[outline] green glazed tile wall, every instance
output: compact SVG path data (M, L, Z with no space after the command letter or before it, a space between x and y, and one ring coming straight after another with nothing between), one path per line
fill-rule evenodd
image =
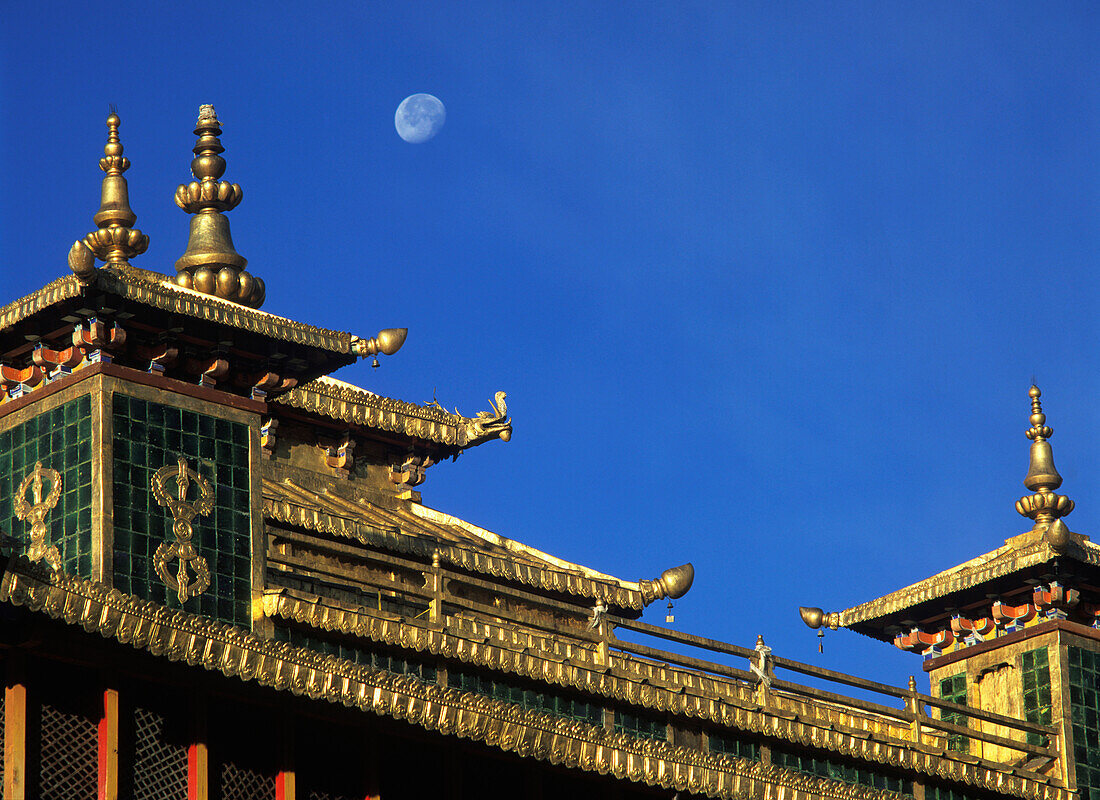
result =
M639 738L666 741L668 735L667 721L644 715L637 715L615 709L614 730Z
M975 795L962 792L956 789L934 784L930 784L925 787L925 800L976 800Z
M831 759L773 749L772 760L773 765L795 770L808 774L889 791L908 796L913 796L912 782L897 776L884 774L855 765Z
M603 707L571 696L559 695L527 687L508 681L497 679L480 674L450 668L447 673L448 685L465 691L475 692L494 699L520 706L526 709L539 711L597 726L603 725Z
M62 475L62 495L45 520L48 530L48 544L56 545L60 550L62 571L88 578L92 578L92 504L91 397L84 395L33 418L0 434L0 528L30 546L29 526L14 514L13 497L24 477L33 471L36 462L41 461L44 467L56 470ZM29 489L26 494L27 500L34 500Z
M426 683L434 684L437 679L436 669L433 665L420 661L401 658L391 654L368 650L314 635L296 628L276 624L273 634L274 639L334 656L377 669L393 673L413 676Z
M967 685L965 672L942 679L939 683L939 698L962 705L967 705ZM969 752L969 739L963 735L953 734L947 737L947 747L952 750L964 752ZM946 710L942 710L940 716L943 721L961 726L968 726L968 719L961 713Z
M1021 657L1023 706L1027 721L1050 725L1052 721L1051 681L1047 647L1043 647L1024 652ZM1046 737L1029 732L1027 739L1030 744L1038 744Z
M751 760L759 760L759 743L727 734L708 733L708 744L709 752L724 754Z
M1072 647L1068 649L1070 697L1074 755L1078 789L1082 800L1100 800L1100 653Z
M215 507L209 516L195 516L193 545L206 560L212 576L208 590L184 603L184 609L246 628L251 628L251 521L249 487L248 425L115 393L113 401L114 448L114 543L113 554L114 584L119 590L172 607L181 607L174 591L170 590L156 572L152 558L161 542L175 542L170 511L157 503L151 488L151 476L161 466L174 465L182 454L190 466L213 484ZM174 572L178 562L172 561L168 568Z

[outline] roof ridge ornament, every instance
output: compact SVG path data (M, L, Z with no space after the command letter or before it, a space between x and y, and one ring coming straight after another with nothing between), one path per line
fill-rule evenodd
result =
M1041 408L1041 390L1033 384L1029 390L1032 412L1029 418L1031 425L1025 435L1032 441L1029 457L1029 470L1024 480L1024 485L1035 494L1020 498L1016 503L1016 508L1019 513L1034 520L1033 531L1042 533L1054 549L1060 551L1068 545L1070 538L1068 527L1059 519L1071 513L1075 505L1070 498L1054 493L1064 481L1054 465L1052 450L1049 440L1053 433L1053 429L1046 425L1046 417Z
M98 229L90 233L81 241L74 243L69 255L69 265L82 283L90 283L95 275L94 256L109 265L128 264L130 258L145 252L149 242L148 236L133 227L137 217L129 205L127 181L123 174L130 166L130 160L123 155L124 149L118 133L120 119L113 107L106 121L109 139L104 147L104 156L99 161L99 167L105 173L101 188L101 206L92 218Z
M229 221L224 213L236 207L244 197L239 184L219 180L225 172L226 163L220 154L225 151L218 138L222 130L213 105L201 105L194 133L199 137L193 150L195 157L191 163L191 172L197 180L178 186L174 198L177 205L187 213L196 215L191 219L189 239L185 253L175 264L177 272L175 281L178 285L255 308L261 307L265 296L265 287L262 280L245 271L247 260L235 250L231 237Z

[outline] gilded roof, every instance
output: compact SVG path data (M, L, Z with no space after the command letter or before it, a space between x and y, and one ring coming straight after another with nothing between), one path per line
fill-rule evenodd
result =
M1067 555L1057 553L1044 538L1025 537L1023 542L1011 540L1002 547L879 598L861 604L840 612L839 626L851 627L866 621L873 620L988 583L993 580ZM1080 542L1068 555L1080 562L1100 566L1100 547L1086 540Z
M330 490L319 492L305 488L289 479L277 481L264 478L263 483L264 514L267 519L341 537L354 539L363 543L429 558L438 550L441 560L463 569L519 582L545 590L602 600L620 608L641 609L654 598L644 595L640 583L621 580L563 560L443 513L412 503L386 508L361 499L354 501L341 497Z
M270 640L225 624L128 595L92 581L60 573L52 574L20 556L9 559L0 586L0 601L24 607L154 655L311 698L358 708L442 733L469 738L522 756L678 791L688 791L718 798L764 796L777 789L790 800L822 798L887 798L888 793L813 777L784 769L660 741L645 740L467 692L379 670L305 648ZM799 714L760 708L755 712L735 709L723 724L758 729L762 733L815 747L826 746L877 762L893 764L1002 793L1037 800L1067 800L1069 793L1051 783L967 762L948 753L924 751L879 740L873 733L849 734L805 720ZM406 647L423 637L446 637L450 631L417 632L408 623L393 623L390 638ZM642 685L643 705L661 707L655 698L669 693L657 686ZM694 701L713 706L714 699L704 696ZM516 657L536 658L529 648ZM482 647L490 647L487 634L482 636Z
M471 447L493 438L510 438L512 427L510 421L495 408L493 414L483 412L472 418L448 412L440 406L422 405L382 396L341 381L323 376L277 397L274 402L351 423L461 448Z
M170 281L167 276L126 265L114 265L96 270L95 282L100 289L135 302L190 317L219 323L289 342L322 349L339 354L351 355L354 335L312 326L178 286ZM0 331L46 308L81 295L83 288L75 275L67 275L26 296L0 308Z

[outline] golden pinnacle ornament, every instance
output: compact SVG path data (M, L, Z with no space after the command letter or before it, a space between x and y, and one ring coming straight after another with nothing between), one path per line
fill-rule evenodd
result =
M123 174L131 166L124 154L118 131L120 123L120 117L112 111L106 121L109 133L99 167L106 174L102 181L100 210L92 218L98 229L90 233L80 242L74 244L69 256L70 267L82 282L89 282L94 279L95 269L91 254L110 265L128 263L129 258L146 252L149 241L148 236L133 227L137 217L129 205L127 181Z
M193 150L195 157L191 163L191 171L196 180L177 188L174 200L181 209L194 216L191 221L188 245L184 254L175 264L177 272L175 282L181 286L257 308L262 304L265 294L264 282L244 270L248 261L235 250L231 237L229 221L224 212L231 210L241 202L243 195L240 185L218 180L225 173L226 163L220 154L225 151L218 138L222 131L213 105L202 105L194 132L199 138Z
M1075 502L1065 496L1054 493L1062 485L1062 478L1054 465L1052 450L1049 440L1053 433L1053 429L1046 425L1046 415L1042 412L1040 388L1034 385L1028 390L1033 412L1029 418L1031 426L1026 432L1027 438L1031 440L1029 469L1023 484L1035 494L1020 498L1016 503L1017 512L1034 520L1033 530L1041 530L1055 549L1062 550L1069 542L1068 530L1060 519L1073 511Z

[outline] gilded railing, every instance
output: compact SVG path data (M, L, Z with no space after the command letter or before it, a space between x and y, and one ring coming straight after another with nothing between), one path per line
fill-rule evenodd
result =
M358 606L357 614L382 617L464 639L481 637L486 646L498 640L523 653L524 662L554 661L535 670L543 679L553 671L554 681L588 692L600 681L580 684L566 677L574 667L585 674L606 675L618 686L683 688L694 699L684 706L686 716L711 715L702 709L710 698L739 714L771 716L819 731L822 742L845 738L984 767L1053 786L1062 786L1059 729L961 705L907 688L900 688L773 655L762 641L752 649L611 615L598 603L595 609L557 597L555 614L522 613L509 607L514 603L532 609L546 604L542 595L447 568L438 558L432 564L341 542L326 542L289 531L269 531L268 568L281 571L350 587L369 598L377 593L379 610ZM708 655L701 658L619 638L622 631L701 649ZM394 614L381 610L383 596L404 598L410 611ZM353 564L318 556L328 550L359 558ZM843 694L847 688L884 697L878 703ZM748 669L715 661L715 654L746 660ZM613 693L627 704L635 692L622 695L617 688ZM808 681L834 685L835 689L804 685ZM296 546L308 544L312 553L297 552Z
M765 709L798 713L804 722L813 717L839 731L848 730L854 733L872 732L900 743L943 751L956 750L1036 776L1047 774L1060 757L1059 729L958 704L918 692L912 684L905 689L773 655L761 640L755 650L628 619L605 617L607 641L615 650L742 681L755 687L757 700ZM619 628L748 660L749 671L618 639L614 632ZM900 707L873 702L775 677L777 669L901 700ZM999 752L1009 750L1018 756L1012 762L984 757L986 746ZM986 729L993 725L1009 735L997 735Z

